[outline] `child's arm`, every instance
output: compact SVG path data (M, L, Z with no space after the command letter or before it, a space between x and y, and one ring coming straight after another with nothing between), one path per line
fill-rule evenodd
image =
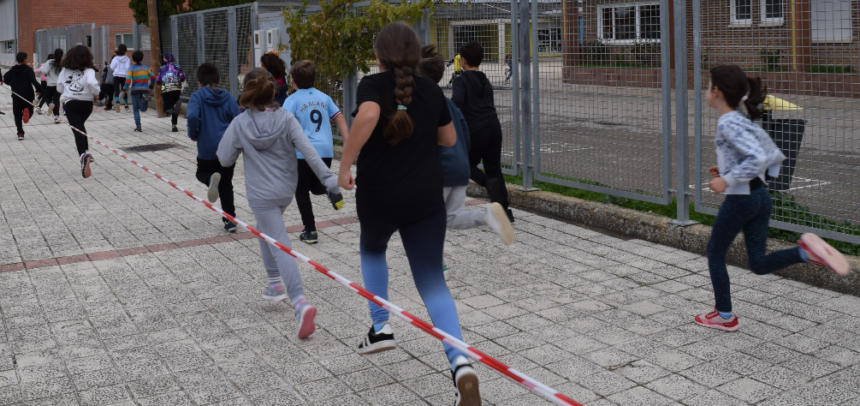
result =
M193 94L188 103L186 109L186 113L188 133L189 138L197 142L199 135L199 127L201 123L200 118L200 106L195 93Z
M241 145L236 134L238 125L235 123L231 123L223 135L218 147L216 154L222 166L227 167L233 166L242 151Z
M91 92L96 95L100 92L100 88L94 71L86 70L85 75L86 85L89 86Z
M349 130L344 116L340 113L335 119L337 126L342 138L342 142L345 146L349 136Z
M379 120L381 110L380 105L375 102L370 101L361 103L351 129L349 140L344 146L339 172L339 184L343 189L352 190L354 185L354 181L351 175L350 168L354 162L360 150L369 139Z
M36 95L40 95L41 93L41 84L36 78L35 73L31 72L27 74L29 75L28 79L32 85L33 85L36 90Z
M455 104L458 108L462 108L465 101L465 95L466 91L463 80L454 80L452 84L452 95L451 99Z
M763 149L760 145L754 134L749 133L748 130L730 123L725 126L724 130L726 145L727 148L740 157L737 163L730 171L721 176L728 186L733 186L740 183L745 183L750 181L759 176L763 171L766 164L766 157Z
M343 206L343 197L338 186L338 180L319 156L316 150L307 137L298 121L294 118L288 122L288 135L294 147L303 155L305 160L317 177L326 188L329 199L336 210L340 210Z

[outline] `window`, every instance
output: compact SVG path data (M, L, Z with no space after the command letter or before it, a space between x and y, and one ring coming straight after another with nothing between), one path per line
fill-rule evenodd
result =
M629 43L639 40L651 40L660 41L660 8L658 3L629 5L598 8L599 38L610 43Z
M752 0L730 0L731 24L752 24ZM764 2L768 0L760 0Z
M763 24L783 24L783 11L782 0L760 0L761 14L761 20ZM817 1L813 1L812 3L817 3Z
M852 39L851 0L822 0L811 2L811 41L815 43L851 43Z
M2 41L4 42L0 42L0 53L15 53L15 41Z
M151 50L151 46L150 33L145 31L141 31L140 34L140 50L142 51L146 51Z
M561 53L561 28L552 28L548 29L538 29L538 45L539 53Z
M115 40L117 48L121 44L125 44L128 49L134 49L133 40L133 34L129 33L125 34L115 34Z

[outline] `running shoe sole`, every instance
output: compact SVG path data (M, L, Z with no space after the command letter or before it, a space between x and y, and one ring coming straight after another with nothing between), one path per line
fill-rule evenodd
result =
M822 239L816 235L811 233L804 233L798 243L809 255L808 260L812 263L826 267L838 274L844 276L850 272L850 267L845 257Z
M303 339L311 335L315 330L314 318L315 318L317 311L315 307L308 305L303 309L300 320L300 326L298 334L298 339Z
M278 303L287 300L287 296L286 295L282 293L281 295L275 296L268 296L264 294L263 295L263 299L266 300Z
M210 203L214 203L218 200L219 196L218 188L221 178L221 174L216 172L211 176L210 181L207 198Z
M482 404L480 395L478 377L474 370L472 370L463 372L456 380L456 387L460 394L459 401L455 406L479 406Z
M30 120L30 113L29 108L25 108L23 111L23 123L27 124Z
M121 107L118 103L116 107L116 112L119 113L121 113Z
M505 244L510 246L514 241L514 230L505 210L499 203L492 203L490 210L492 214L496 219L500 225L501 231L501 236Z
M82 176L85 178L89 178L91 175L91 169L90 167L91 159L90 155L86 155L84 158L84 164L82 170Z
M396 349L397 345L395 340L382 340L364 347L358 348L357 351L360 355L374 354L375 353Z

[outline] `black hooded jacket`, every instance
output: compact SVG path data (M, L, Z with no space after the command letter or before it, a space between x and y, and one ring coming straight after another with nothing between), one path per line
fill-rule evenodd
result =
M34 87L37 89L41 89L41 84L36 78L33 69L27 65L15 64L10 70L5 73L3 80L6 85L10 86L12 91L30 101L35 99Z
M469 131L473 133L493 123L498 123L498 116L495 108L493 90L491 83L483 72L466 70L454 80L452 85L453 89L452 100L461 111L468 125Z

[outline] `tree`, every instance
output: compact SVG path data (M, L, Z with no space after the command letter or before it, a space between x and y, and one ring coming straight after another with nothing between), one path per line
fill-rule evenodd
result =
M253 0L159 0L159 9L162 19L171 15L187 12L204 10L214 8L233 6L253 2ZM136 23L141 24L148 25L148 15L147 0L129 0L129 6L133 11L133 15Z
M365 73L369 72L369 62L375 60L373 47L375 34L387 24L399 21L414 23L420 20L426 11L431 15L435 6L442 4L444 0L422 0L411 2L390 3L386 1L370 0L370 4L359 9L353 7L354 0L323 0L320 4L321 12L306 12L307 0L302 7L282 11L290 43L281 47L290 50L292 60L310 60L315 63L318 74L321 78L342 78L359 70Z

